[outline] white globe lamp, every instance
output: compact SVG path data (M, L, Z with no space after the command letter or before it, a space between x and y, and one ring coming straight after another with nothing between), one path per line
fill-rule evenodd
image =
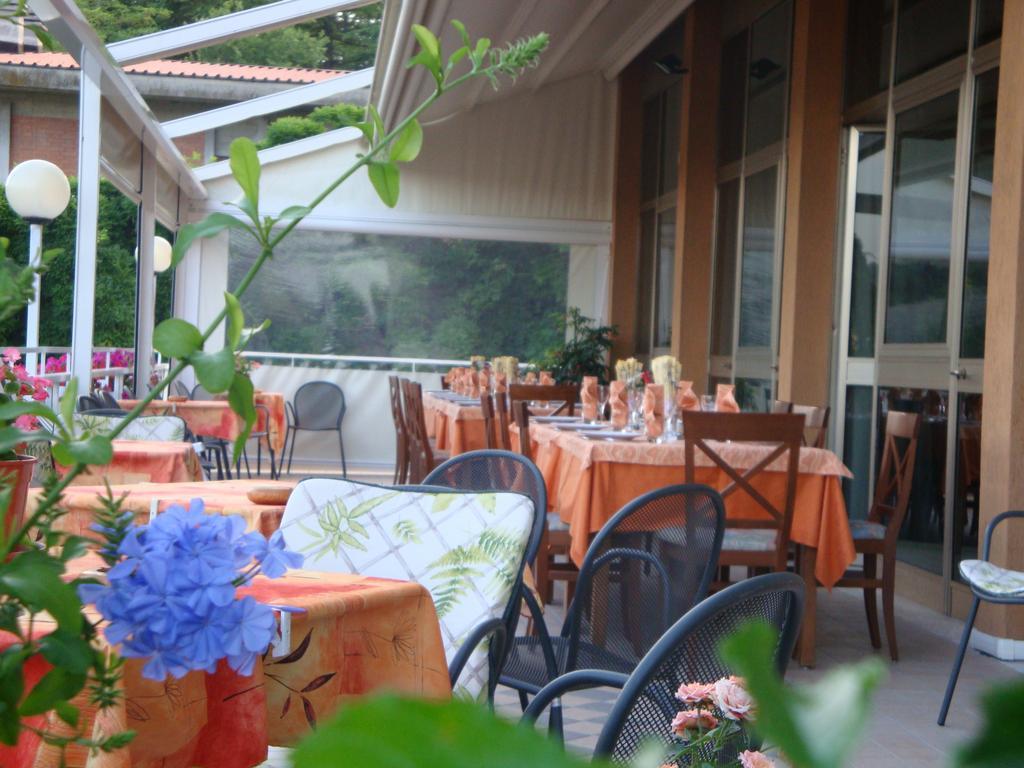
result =
M172 259L172 245L168 240L160 236L155 236L154 241L153 262L154 272L158 273L162 273L170 268Z

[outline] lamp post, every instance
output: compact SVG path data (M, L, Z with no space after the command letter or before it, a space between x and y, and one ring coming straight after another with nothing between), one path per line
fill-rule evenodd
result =
M64 173L55 164L39 159L32 159L18 164L10 173L5 184L5 194L12 209L29 223L30 230L29 247L29 264L39 266L42 256L42 240L43 226L59 216L66 208L70 199L70 185ZM26 329L26 347L39 347L39 325L41 276L36 272L33 284L33 301L27 306ZM27 367L30 373L37 374L37 353L29 353L26 360Z

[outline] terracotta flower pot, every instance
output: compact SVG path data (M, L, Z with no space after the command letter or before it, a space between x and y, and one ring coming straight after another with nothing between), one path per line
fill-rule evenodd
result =
M3 516L3 522L5 535L9 535L20 527L23 521L27 495L34 467L37 461L34 456L18 455L17 459L0 461L0 485L10 488L10 498Z

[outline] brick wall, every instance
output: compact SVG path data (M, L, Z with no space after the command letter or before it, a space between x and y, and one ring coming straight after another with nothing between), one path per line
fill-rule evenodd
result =
M37 158L47 160L57 165L66 174L72 176L77 174L77 139L78 121L74 119L21 115L13 114L11 120L11 136L10 157L11 167L25 160Z
M187 162L191 164L193 154L198 152L199 164L202 164L206 159L204 154L205 146L205 141L204 134L200 133L198 134L193 134L174 139L173 141Z

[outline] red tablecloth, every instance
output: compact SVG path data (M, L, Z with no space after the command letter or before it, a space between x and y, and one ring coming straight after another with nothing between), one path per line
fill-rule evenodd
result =
M159 441L125 440L113 440L113 460L105 466L91 466L84 472L76 476L72 485L90 485L100 483L106 480L113 484L127 484L145 482L170 483L194 482L202 479L202 471L198 456L192 443ZM56 469L62 475L68 470L57 463Z

